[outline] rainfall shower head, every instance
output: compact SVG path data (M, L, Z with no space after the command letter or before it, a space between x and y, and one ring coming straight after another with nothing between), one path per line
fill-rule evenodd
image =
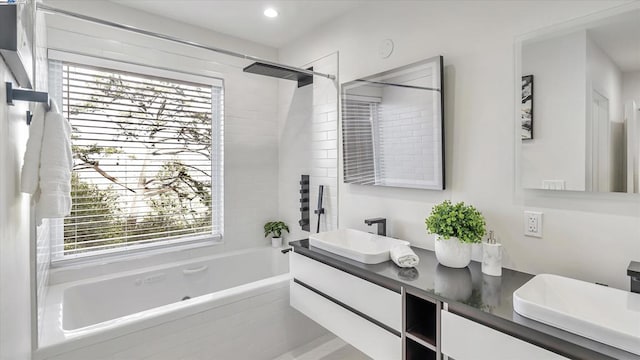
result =
M298 87L302 87L313 83L313 76L298 71L292 70L274 65L258 62L256 62L244 68L243 71L246 72L283 79L290 80L298 82Z

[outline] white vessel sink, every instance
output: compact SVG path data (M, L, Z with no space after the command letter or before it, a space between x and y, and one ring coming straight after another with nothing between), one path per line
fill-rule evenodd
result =
M514 292L513 297L514 310L523 316L632 353L640 355L640 295L625 291L560 276L547 274L542 274L536 276Z
M394 245L410 245L408 241L399 240L352 229L341 229L339 230L318 233L309 235L310 245L365 264L377 264L390 260L389 251Z

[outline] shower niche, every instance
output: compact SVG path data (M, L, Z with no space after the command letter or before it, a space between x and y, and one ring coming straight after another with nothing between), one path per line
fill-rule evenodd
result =
M355 184L439 190L443 190L445 186L444 169L444 137L443 56L439 56L418 62L349 82L342 85L342 121L344 176L344 182Z

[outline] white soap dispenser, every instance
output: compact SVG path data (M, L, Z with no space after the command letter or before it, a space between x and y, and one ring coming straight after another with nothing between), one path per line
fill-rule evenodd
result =
M482 272L487 275L494 276L502 276L502 268L501 263L502 257L501 248L501 244L499 244L494 236L494 231L489 231L489 236L486 242L483 242Z

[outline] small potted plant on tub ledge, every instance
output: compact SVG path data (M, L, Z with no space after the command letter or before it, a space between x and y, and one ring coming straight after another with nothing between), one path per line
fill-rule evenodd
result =
M454 204L447 200L442 203L435 206L432 210L431 214L426 218L425 222L428 233L435 234L435 251L438 262L443 265L454 268L463 268L469 265L471 258L471 245L474 243L480 243L485 233L485 220L482 214L474 207L470 205L466 205L462 202Z
M283 241L282 234L284 231L289 232L289 228L284 222L280 221L275 221L271 222L267 222L264 226L265 238L272 234L272 247L282 247Z

